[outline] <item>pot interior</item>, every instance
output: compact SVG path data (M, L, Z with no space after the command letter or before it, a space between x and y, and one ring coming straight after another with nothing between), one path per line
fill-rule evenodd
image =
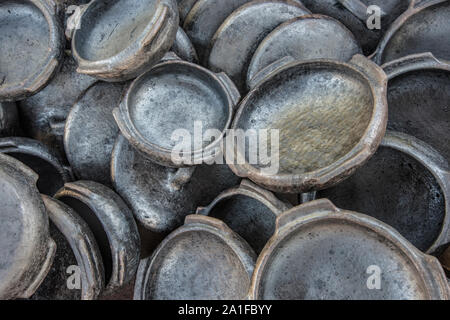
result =
M42 193L49 196L53 196L64 184L64 179L59 169L46 160L37 156L30 154L18 152L11 152L6 154L20 161L29 167L40 176L37 182L38 190Z
M173 63L157 67L138 80L129 95L128 103L131 120L136 128L146 141L160 148L171 150L175 145L180 144L179 140L172 139L172 135L177 132L184 134L180 130L185 130L190 136L182 138L184 142L191 142L191 151L199 151L198 145L202 149L211 144L212 140L204 139L194 134L194 126L198 125L203 129L199 134L205 133L209 129L217 129L220 133L226 129L230 115L229 110L229 101L226 93L218 81L205 71L200 71L195 67L181 63ZM194 139L202 139L201 143L194 145Z
M374 98L368 81L355 71L347 67L322 61L308 64L301 64L283 70L262 83L257 89L250 94L241 115L235 126L244 130L253 129L258 130L262 129L279 130L279 174L302 174L328 167L354 149L361 140L367 129L373 115ZM272 149L272 157L275 151L273 140L264 151ZM263 167L260 163L256 164L251 164L258 168ZM263 149L261 145L259 152L261 158ZM246 153L250 150L246 144ZM246 161L249 157L247 153Z
M383 52L382 61L387 62L412 54L427 52L432 52L438 58L450 60L450 43L447 38L450 32L450 2L446 1L445 2L431 6L412 16L398 29L389 41Z
M198 230L183 233L177 236L164 246L153 259L152 268L146 272L149 275L145 290L145 298L151 300L220 300L239 299L245 297L249 288L250 282L249 276L235 252L221 239L210 232Z
M235 232L244 238L250 245L254 249L255 253L259 254L275 231L275 225L276 215L265 205L261 202L253 198L243 195L237 195L224 199L215 205L209 213L208 216L220 219L224 222Z
M361 168L351 177L337 186L330 189L318 192L318 197L330 199L338 207L370 215L392 226L420 250L427 251L433 244L440 234L445 216L445 195L432 173L417 161L404 153L387 147L381 147L375 155L365 166Z
M73 209L86 222L93 234L98 245L104 266L106 284L108 284L112 274L113 268L113 264L110 241L106 232L101 222L95 213L88 205L81 201L75 198L67 196L65 196L58 199L60 201L64 203Z
M75 44L79 55L84 59L90 61L95 61L107 59L116 55L135 43L139 38L152 19L157 7L159 1L153 0L101 0L92 3L82 17L80 28L75 35Z
M0 2L0 84L8 86L17 85L41 71L41 68L45 65L49 52L50 33L49 26L43 13L34 5L30 1L16 0L9 0Z
M403 132L416 137L433 147L450 161L450 145L444 137L448 137L450 133L450 72L441 70L420 70L406 73L389 80L388 91L389 114L388 129Z
M274 248L262 272L257 297L261 299L267 299L308 300L312 299L329 300L384 300L425 299L427 292L420 274L410 259L397 249L394 243L364 226L344 220L334 219L323 219L299 227L293 231ZM368 288L369 277L374 274L370 272L372 266L378 267L381 272L380 290Z
M51 238L55 241L57 246L54 260L51 269L42 283L30 299L35 300L80 300L82 292L81 285L79 289L73 289L68 287L68 283L73 283L70 279L71 275L69 267L72 266L78 266L78 263L70 245L64 236L50 220L49 226Z

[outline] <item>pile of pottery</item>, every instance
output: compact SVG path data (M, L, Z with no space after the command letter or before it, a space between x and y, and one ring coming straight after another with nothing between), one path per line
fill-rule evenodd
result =
M450 290L445 271L450 271L450 0L91 0L7 0L0 5L0 299L102 299L125 298L144 299L450 299ZM276 132L276 143L258 151L271 153L271 163L250 156L254 150L250 142L239 148L229 143L231 132L257 132L247 139L261 142L265 131ZM178 149L181 136L194 137L194 147ZM204 130L214 132L208 139L197 141L199 122ZM368 20L379 18L379 27L370 28Z

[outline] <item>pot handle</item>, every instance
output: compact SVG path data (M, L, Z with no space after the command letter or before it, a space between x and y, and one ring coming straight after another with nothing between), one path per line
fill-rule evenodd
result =
M159 62L160 63L168 61L172 61L183 60L173 52L172 51L168 51Z
M339 4L340 3L349 11L355 16L359 19L365 23L367 19L370 7L369 7L360 0L338 0ZM381 11L381 15L382 17L386 15L385 11Z
M168 21L167 17L169 16L169 7L165 4L160 3L156 10L155 15L155 23L154 23L152 28L148 35L144 38L142 42L142 46L145 47L151 46L153 41L159 34L163 29L164 26Z
M359 54L355 54L349 62L349 63L361 70L361 72L365 74L373 84L377 84L384 88L387 86L387 76L383 69L374 62L369 59L363 55Z
M190 181L195 171L196 167L194 166L192 167L186 167L177 169L176 173L169 178L169 185L170 189L174 191L178 191L186 184Z
M250 90L253 89L267 77L268 75L277 70L294 61L296 60L291 56L286 56L269 65L264 68L256 73L250 80L249 78L247 85Z
M239 103L241 98L241 95L239 91L234 83L224 72L221 72L216 74L216 75L225 87L227 91L230 96L233 103L234 110Z
M211 227L216 228L222 231L229 233L231 230L224 222L218 219L203 215L195 214L191 215L186 216L185 221L185 225L189 225L198 224L206 225Z
M313 201L295 207L284 213L277 218L276 225L276 232L278 232L292 222L303 217L316 212L321 211L333 212L336 213L340 211L330 200L326 199L321 199Z
M416 70L426 68L432 68L442 66L444 65L448 67L449 66L438 60L430 51L425 53L415 54L400 58L382 65L382 67L390 79L397 76L397 75Z
M89 5L89 3L88 4L84 4L77 6L75 5L71 5L68 7L66 12L71 15L67 20L67 26L65 31L65 35L68 40L71 40L76 30L80 28L81 20L82 17Z

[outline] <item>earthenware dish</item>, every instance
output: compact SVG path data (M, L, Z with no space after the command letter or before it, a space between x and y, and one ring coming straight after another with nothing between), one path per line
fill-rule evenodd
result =
M276 232L259 257L254 271L250 293L250 299L264 299L306 300L313 299L349 300L353 299L362 300L368 299L375 300L449 300L450 294L446 278L441 266L436 258L422 253L392 228L377 220L362 214L339 209L326 199L316 201L291 209L278 217Z
M258 45L264 38L268 34L280 24L293 18L307 14L310 12L302 5L296 1L284 0L254 0L240 7L236 10L223 22L214 35L209 45L209 49L207 53L208 65L211 70L215 72L223 71L229 76L242 92L247 88L245 84L248 65Z
M72 21L78 28L74 30L72 41L72 50L74 57L78 64L78 72L90 75L105 81L123 81L132 79L143 73L160 60L172 46L175 39L179 23L178 11L175 0L93 0L87 5L81 7L82 12L79 16L79 21Z
M248 154L252 149L246 144L227 144L227 155L231 155L233 161L226 161L238 176L248 178L257 184L275 192L288 193L306 192L323 189L340 182L349 176L375 153L385 133L387 119L386 76L382 69L362 55L355 55L348 64L332 60L314 60L303 62L287 58L270 65L253 78L249 85L253 88L240 104L231 129L253 130L262 139L264 132L271 140L265 145L259 145L258 154Z
M49 222L45 206L36 185L38 178L37 174L17 160L0 153L0 208L1 221L0 226L0 299L28 298L35 292L46 276L52 265L56 249L56 244L51 238L49 232Z
M247 81L249 81L261 70L287 55L292 57L297 60L330 59L347 62L356 54L362 53L361 49L359 44L351 32L340 22L332 18L321 15L305 15L286 22L279 26L264 38L255 51L248 67L247 76Z
M54 75L63 56L64 42L63 30L57 15L57 6L53 0L7 0L0 3L0 60L0 101L15 101L23 99L40 91Z
M256 257L249 245L222 222L216 219L199 215L191 215L186 218L185 225L171 233L160 245L151 257L141 261L136 281L134 297L135 300L179 300L183 299L194 300L237 300L245 298L248 291Z
M230 127L235 105L239 102L240 95L237 89L230 79L223 73L216 74L200 66L181 60L176 56L172 55L138 78L131 84L118 108L114 109L114 116L121 132L133 146L151 160L161 165L173 167L183 167L212 162L221 151L221 145L226 129ZM210 128L218 131L220 135L211 140L198 138L199 133L203 136Z

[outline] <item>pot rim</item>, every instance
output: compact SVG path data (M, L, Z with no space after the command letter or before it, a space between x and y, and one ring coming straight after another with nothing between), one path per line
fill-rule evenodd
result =
M259 292L265 268L276 249L287 237L306 225L324 221L339 220L371 230L395 246L414 266L422 283L427 287L427 299L450 299L450 294L446 277L437 259L421 252L400 235L396 230L384 223L367 215L350 211L339 209L327 199L323 199L310 202L306 204L295 207L281 215L277 220L276 232L263 250L258 259L252 279L252 284L249 293L249 299L261 299Z
M223 192L218 196L206 207L199 207L196 214L207 216L209 216L213 209L220 203L234 197L239 196L244 196L258 201L267 207L272 213L276 217L288 210L292 207L292 206L284 202L279 199L271 192L260 187L248 180L245 179L241 181L240 185L233 188L227 190Z
M326 59L321 59L301 61L291 61L271 71L261 79L241 102L231 128L236 129L244 111L248 106L250 100L261 86L267 81L291 68L310 66L314 67L327 65L336 68L347 69L359 75L366 83L370 89L373 100L371 120L359 142L355 145L351 151L329 166L310 172L299 174L291 174L287 173L272 175L261 174L260 170L249 164L237 149L238 156L245 160L245 164L228 164L234 173L241 177L248 178L257 184L276 192L298 193L321 189L334 185L345 179L359 167L363 165L375 152L381 142L386 130L388 113L387 102L387 77L383 70L361 54L357 54L348 62L342 62ZM259 75L278 63L276 62L262 70Z
M230 79L223 73L214 73L207 69L200 66L180 59L174 55L168 59L157 64L152 69L135 79L129 87L119 106L113 110L113 114L121 132L131 145L158 164L171 167L181 167L190 166L207 161L212 160L216 157L215 154L209 154L205 157L204 154L217 150L221 145L226 134L226 130L230 128L232 121L235 106L240 97L237 89ZM131 117L131 106L130 99L137 86L148 77L151 77L153 72L157 69L170 68L177 65L187 67L193 70L192 74L199 73L203 73L216 82L220 87L227 100L228 114L225 126L221 131L220 137L213 142L199 150L195 150L192 152L183 153L183 156L190 156L193 164L187 165L185 164L177 165L172 162L172 150L153 143L147 140L136 127Z
M90 60L82 56L78 49L77 37L82 33L82 28L75 30L72 37L72 54L78 65L77 72L85 74L109 81L121 81L133 78L139 74L138 69L145 64L144 60L148 55L146 48L151 47L157 39L161 36L164 29L169 22L171 9L168 3L162 0L155 0L157 3L155 12L145 28L136 40L121 51L109 57L96 60ZM96 10L96 6L100 0L93 0L83 7L79 22L81 25L87 13ZM115 77L110 77L116 73L120 79L114 80ZM178 10L175 11L176 20L178 20ZM135 65L135 61L139 61L139 65ZM126 79L120 78L126 74ZM175 32L179 24L176 24ZM174 32L174 40L176 34Z
M385 72L389 80L393 79L404 74L414 71L425 70L440 70L450 72L450 63L444 60L436 58L431 52L423 52L425 53L414 54L403 57L389 62L382 65L381 66Z
M48 25L49 35L49 50L42 66L37 72L17 84L8 86L0 86L0 101L15 101L22 100L38 92L46 86L56 72L63 55L64 37L63 30L57 17L57 6L53 0L26 0L28 4L36 7L43 15Z
M222 240L224 244L230 247L240 261L246 272L250 282L253 273L256 255L250 245L238 235L229 228L225 223L218 219L206 216L198 215L188 215L185 219L185 224L174 231L163 240L151 256L145 259L141 260L138 270L136 280L134 291L134 300L146 300L146 289L149 282L150 272L158 259L165 260L159 256L161 252L174 241L177 241L177 238L185 233L194 232L208 232Z
M81 270L82 287L81 296L81 300L96 300L105 286L103 263L101 255L95 238L87 224L74 210L60 201L42 194L43 201L46 207L50 219L68 242L74 254L78 265Z

